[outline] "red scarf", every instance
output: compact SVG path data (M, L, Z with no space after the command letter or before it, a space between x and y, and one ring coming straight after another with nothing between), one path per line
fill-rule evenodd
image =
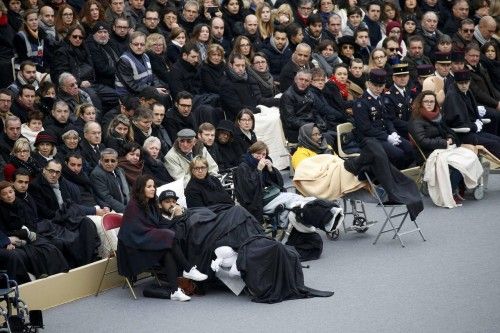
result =
M432 111L428 111L423 107L420 108L420 112L422 117L427 120L429 121L433 121L435 119L440 115L439 111L439 107L435 106L437 107ZM433 112L436 111L437 109L437 112Z
M337 87L339 88L341 95L345 101L346 100L347 100L349 94L347 84L342 83L334 76L336 75L332 75L330 78L330 81L334 82Z

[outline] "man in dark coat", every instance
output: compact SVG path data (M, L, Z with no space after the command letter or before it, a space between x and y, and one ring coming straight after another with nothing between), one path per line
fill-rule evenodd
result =
M411 110L412 98L409 89L406 89L409 81L409 74L408 65L405 63L393 65L393 83L387 92L386 91L383 97L383 102L390 118L393 123L397 133L402 137L408 139L408 122L411 116Z
M192 113L193 99L191 94L185 91L180 91L177 95L174 107L170 108L166 113L165 118L163 122L166 128L168 134L171 139L175 141L177 137L177 133L184 128L188 128L196 131L197 127L195 121L194 115Z
M466 69L455 72L455 84L448 89L442 108L445 121L448 126L452 128L468 128L471 130L467 133L459 133L459 138L462 143L477 145L482 145L498 158L500 158L500 137L486 132L483 129L482 117L479 113L476 101L472 93L469 88L471 84L471 75L470 70Z
M111 33L110 31L110 41L113 41L118 48L118 56L121 56L128 48L129 42L129 38L130 22L125 18L119 17L114 20Z
M460 22L465 19L469 18L469 2L466 0L454 0L452 7L451 15L445 22L443 27L442 32L450 36L458 31L461 24Z
M172 66L171 75L171 86L170 86L172 97L175 98L179 92L186 91L194 95L200 93L201 85L198 75L199 51L195 44L187 43L181 49L181 58Z
M354 133L359 144L363 147L366 138L377 139L381 144L393 165L400 169L404 169L410 166L414 159L413 149L409 141L397 134L396 130L387 112L381 99L381 94L384 88L387 74L384 70L376 69L371 69L367 84L368 88L362 96L354 105L353 112L356 128Z
M160 140L161 146L161 156L165 156L168 151L173 145L173 141L170 137L166 129L162 123L165 117L165 106L159 103L155 103L153 106L153 111L152 136L156 137Z
M311 67L310 61L311 57L311 48L308 44L304 43L297 44L297 46L291 58L283 67L280 73L279 84L279 88L281 92L285 92L289 87L293 85L294 79L297 72L301 69L310 69Z
M410 75L412 82L417 82L418 78L417 67L418 65L427 64L433 64L428 56L424 54L424 40L421 36L417 35L418 36L412 36L409 40L408 51L406 56L402 60L402 62L406 62L408 64Z
M460 26L457 32L452 35L452 43L454 51L465 51L465 47L473 40L475 24L471 19L465 19L460 21Z
M381 10L381 4L377 1L370 1L367 5L367 10L366 14L363 19L363 21L367 26L370 32L370 46L375 47L382 38L382 33L380 24Z
M233 120L235 119L237 114L244 108L249 108L252 112L257 113L261 111L256 108L262 97L257 82L248 76L246 69L246 60L244 56L239 54L233 54L229 57L227 74L225 80L222 82L220 94L222 107L224 110L228 119Z
M0 133L0 167L3 169L5 165L8 160L14 145L15 141L21 137L21 122L19 118L15 116L7 116L5 122L5 127L4 132Z
M292 51L289 47L289 43L288 38L286 32L283 27L275 27L273 34L267 43L264 44L261 52L265 54L267 58L269 65L269 70L275 81L279 79L280 74L283 67L290 59L292 55Z
M105 147L102 143L102 135L101 126L96 122L87 122L84 127L84 137L81 141L79 145L84 159L88 164L90 170L94 169L97 165L99 161L100 157L100 153Z
M424 39L425 43L424 44L424 54L428 56L432 60L434 57L434 53L437 49L437 42L439 38L443 33L437 29L437 26L439 21L439 17L433 12L427 12L422 16L421 25L422 28L420 34Z

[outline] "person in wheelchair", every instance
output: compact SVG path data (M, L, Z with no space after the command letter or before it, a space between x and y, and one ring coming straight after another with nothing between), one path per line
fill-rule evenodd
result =
M145 271L159 266L167 281L167 290L170 294L170 300L187 301L191 299L177 285L178 268L183 268L182 276L195 281L202 281L207 279L207 275L200 273L195 266L190 265L179 246L175 242L175 231L163 227L163 221L156 198L156 187L153 177L149 175L142 175L137 178L132 191L132 197L123 214L123 222L118 235L118 247L117 252L118 268L120 275L132 278Z
M191 178L187 185L185 190L186 200L188 208L197 207L206 207L218 204L228 204L233 206L234 202L229 193L224 188L219 179L215 176L208 174L208 162L203 156L195 156L189 165L189 170L191 174Z
M410 134L421 153L420 162L426 161L426 170L424 180L428 181L429 194L436 205L451 208L462 205L463 197L463 191L465 187L472 188L476 186L477 182L483 171L477 156L472 150L461 147L459 138L446 124L440 112L435 93L429 90L421 92L413 104L412 116L408 129ZM438 165L436 161L438 154L445 159L448 170L437 169ZM429 178L437 174L435 170L439 172L436 179Z

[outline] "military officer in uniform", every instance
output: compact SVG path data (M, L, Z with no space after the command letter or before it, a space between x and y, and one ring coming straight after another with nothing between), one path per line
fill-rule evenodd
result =
M417 65L417 71L418 75L417 82L415 82L415 86L412 88L411 93L412 98L414 99L423 91L422 88L423 83L425 79L433 75L435 71L435 69L433 65L429 64L424 64L420 65Z
M393 75L392 73L393 83L383 97L383 101L388 115L393 123L397 133L402 137L408 139L408 121L410 120L411 112L411 104L413 100L411 96L409 87L408 86L410 78L408 63L402 63L393 65Z
M398 135L381 99L385 84L387 74L385 70L379 69L371 69L367 83L367 89L361 97L355 103L353 109L355 124L355 137L362 147L367 139L375 139L380 142L393 165L400 169L405 169L414 161L414 153L411 145L408 140Z

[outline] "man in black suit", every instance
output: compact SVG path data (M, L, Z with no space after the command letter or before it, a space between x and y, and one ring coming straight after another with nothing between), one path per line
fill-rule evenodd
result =
M84 129L84 139L80 143L80 147L83 157L88 164L90 169L94 169L97 165L99 161L100 157L100 151L105 148L102 142L102 137L101 126L96 122L90 121L85 124Z

